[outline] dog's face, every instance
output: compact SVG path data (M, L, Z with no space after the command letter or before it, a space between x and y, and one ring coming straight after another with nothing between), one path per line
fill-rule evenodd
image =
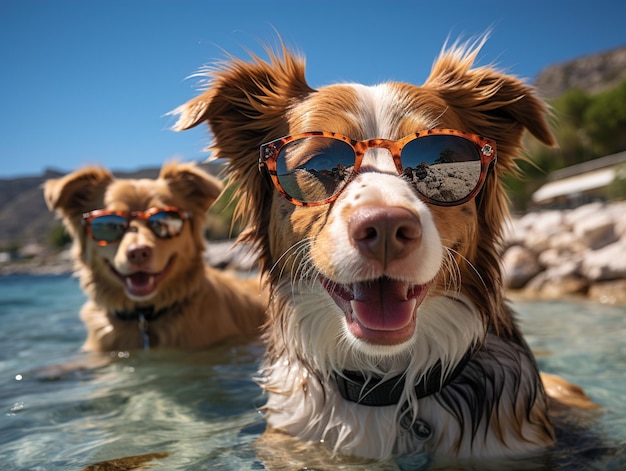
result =
M172 297L178 283L202 266L201 257L203 246L202 230L206 211L221 191L221 184L214 178L190 164L169 164L164 166L158 179L115 179L107 170L91 167L77 171L62 178L46 182L44 190L49 208L58 210L71 234L83 284L100 304L109 307L127 307L129 302L146 303L161 303Z
M421 198L410 181L399 175L389 150L371 149L365 153L358 173L354 175L332 203L314 207L295 205L278 195L274 196L269 229L273 271L289 273L289 278L304 297L293 304L301 306L312 292L325 307L311 316L311 320L334 327L351 346L366 353L385 355L402 351L416 341L419 307L428 295L438 290L445 291L449 277L443 276L442 265L456 259L456 253L445 251L448 246L463 250L477 223L474 202L433 212ZM289 134L293 135L312 130L328 130L360 141L377 138L396 140L421 130L437 127L459 128L460 120L451 114L443 123L444 103L430 93L396 84L386 84L373 87L354 85L338 85L326 87L295 105L288 113Z
M208 91L176 110L180 115L178 129L185 129L206 120L214 135L213 152L229 161L230 174L243 190L239 209L248 222L250 237L259 245L265 269L270 272L275 295L272 325L279 325L278 335L295 336L302 350L300 357L324 357L334 368L369 367L387 358L410 357L439 347L445 355L462 355L467 347L488 329L510 336L516 330L503 310L496 246L506 212L506 199L498 177L513 170L524 128L549 145L553 141L544 119L545 107L521 81L489 69L471 69L477 51L451 50L441 56L424 87L391 82L371 87L353 84L334 85L314 90L305 83L303 63L285 51L283 59L273 55L270 63L236 61L214 72ZM294 176L291 183L299 189L274 188L269 181L282 178L274 170L258 172L256 162L260 144L286 136L322 131L348 137L350 141L400 140L413 134L435 129L450 129L492 138L498 146L498 161L494 168L483 166L480 193L459 205L434 205L403 172L385 145L373 145L362 155L359 170L350 174L326 204L294 204L292 193L329 196L324 182L309 188L312 171L303 178ZM293 161L283 165L295 167L316 155L307 142L299 150L271 157ZM462 305L452 310L440 300L447 297ZM434 362L442 357L431 353Z

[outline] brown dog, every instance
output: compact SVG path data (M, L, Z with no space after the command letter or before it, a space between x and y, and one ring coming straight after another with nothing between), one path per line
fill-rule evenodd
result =
M109 171L95 167L88 167L60 178L47 181L44 186L45 199L50 209L58 212L72 237L76 269L83 289L89 297L80 314L89 332L83 349L91 351L127 350L150 346L162 348L203 348L233 336L257 334L263 321L266 299L261 291L258 279L240 279L204 265L202 254L204 247L203 229L207 210L220 193L222 186L219 181L192 164L169 163L163 167L157 179L115 179Z
M475 457L513 456L542 451L556 440L544 387L533 356L505 299L497 249L507 215L507 199L500 178L515 171L525 130L547 145L555 143L546 121L547 108L529 85L489 67L473 67L479 48L454 47L441 54L424 86L393 82L376 85L340 84L313 89L305 81L304 61L287 50L247 62L234 58L209 69L207 91L177 109L179 131L206 121L213 135L212 154L229 161L228 172L241 190L239 213L249 226L248 237L259 246L261 262L270 279L272 294L266 340L268 348L260 382L269 395L265 409L269 432L281 431L307 442L326 444L335 453L381 459L420 451L442 456ZM563 382L550 380L551 392L561 395ZM574 388L570 393L585 400Z

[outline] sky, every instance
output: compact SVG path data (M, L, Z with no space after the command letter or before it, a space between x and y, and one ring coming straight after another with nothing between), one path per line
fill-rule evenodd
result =
M479 57L480 66L494 63L503 70L531 81L545 67L626 45L626 0L497 0L433 1L411 0L318 0L314 1L242 0L1 0L0 11L0 179L40 175L47 169L69 172L88 164L99 164L116 171L132 171L147 167L158 167L167 160L201 161L210 156L204 150L210 139L204 126L178 133L170 129L176 120L167 113L196 95L201 84L195 74L202 66L224 59L228 53L245 59L250 51L263 55L263 44L276 45L278 34L289 47L306 56L308 82L314 88L338 82L376 83L391 80L421 84L427 78L430 68L446 41L470 40L490 31L490 36Z

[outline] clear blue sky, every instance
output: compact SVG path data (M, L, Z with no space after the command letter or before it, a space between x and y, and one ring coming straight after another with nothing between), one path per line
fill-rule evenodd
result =
M176 134L168 129L174 122L166 113L197 94L198 79L187 78L205 64L224 58L224 51L244 57L246 48L259 52L259 42L276 43L276 29L287 44L306 55L309 84L315 87L341 81L355 81L370 84L390 79L422 84L446 38L471 38L492 29L491 37L481 54L481 63L495 62L515 75L532 80L544 67L626 44L626 0L437 1L403 0L354 1L192 0L4 0L0 1L0 179L39 174L46 168L70 171L88 163L98 163L118 171L158 166L169 159L202 160L208 156L202 150L209 140L204 127Z

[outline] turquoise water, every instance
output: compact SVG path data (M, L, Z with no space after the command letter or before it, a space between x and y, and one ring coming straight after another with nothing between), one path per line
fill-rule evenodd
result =
M424 456L407 457L399 462L377 465L350 460L332 463L324 462L324 457L287 447L281 451L286 461L278 465L258 440L265 426L257 410L264 399L252 379L262 355L261 344L226 345L204 352L153 351L100 355L91 355L78 352L86 333L77 315L84 298L75 279L68 276L12 276L0 278L0 470L79 470L98 462L135 455L158 454L151 462L156 470L333 469L427 469L430 461ZM530 344L537 351L540 367L583 386L592 399L603 407L583 433L563 433L556 448L538 459L495 464L493 469L511 469L626 470L626 308L584 303L562 302L518 302L514 303ZM486 469L485 462L454 469Z

